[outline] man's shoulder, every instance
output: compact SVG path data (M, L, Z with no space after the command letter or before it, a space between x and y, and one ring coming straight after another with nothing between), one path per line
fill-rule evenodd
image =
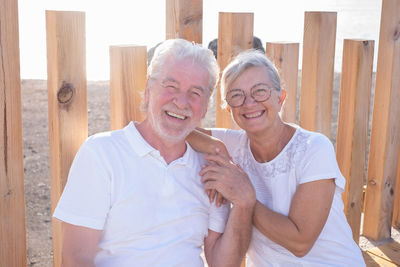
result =
M88 149L92 150L96 153L102 153L109 154L113 151L117 151L121 149L121 148L125 148L130 147L129 141L125 133L125 128L121 129L96 133L92 135L87 138L82 146Z
M122 130L115 130L111 131L108 131L96 133L88 137L86 141L84 142L91 146L99 146L108 144L118 140L122 138L123 134Z
M189 158L187 164L194 169L200 168L202 164L205 164L206 162L204 158L204 154L196 151L191 147L189 143L186 142L187 146L187 150L186 153L189 153Z

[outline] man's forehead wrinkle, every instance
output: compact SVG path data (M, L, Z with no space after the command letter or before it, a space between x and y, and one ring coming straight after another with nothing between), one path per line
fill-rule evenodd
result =
M162 82L164 83L167 82L173 82L179 84L180 84L179 81L178 81L172 77L168 76L165 78L164 78Z
M162 83L171 82L175 83L179 85L180 85L180 82L174 79L173 77L168 76L162 80ZM201 91L205 91L205 90L202 86L198 85L192 85L191 88L195 88L201 90Z

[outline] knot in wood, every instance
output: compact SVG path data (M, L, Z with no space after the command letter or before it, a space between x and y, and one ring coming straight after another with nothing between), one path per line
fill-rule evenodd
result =
M70 102L74 94L74 88L72 84L67 82L63 81L61 88L58 90L57 97L59 103L64 104Z
M400 37L400 23L397 24L399 25L397 25L393 35L393 40L397 41Z
M372 178L369 182L370 185L376 185L376 181L373 179Z

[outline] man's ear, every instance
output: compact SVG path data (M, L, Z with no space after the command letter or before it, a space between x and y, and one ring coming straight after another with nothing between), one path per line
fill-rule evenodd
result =
M206 115L208 108L208 104L209 104L208 102L202 111L203 113L201 119L204 119Z
M147 80L146 85L146 87L144 93L144 99L143 99L146 106L148 105L149 99L149 83Z

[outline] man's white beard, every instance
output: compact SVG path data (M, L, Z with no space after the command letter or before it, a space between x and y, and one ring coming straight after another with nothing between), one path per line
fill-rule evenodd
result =
M166 110L170 111L175 113L184 115L189 117L188 119L192 118L193 114L191 110L185 110L179 109L171 102L160 108L160 114L154 114L149 108L148 113L150 123L153 129L158 136L165 141L171 143L179 143L185 140L185 139L190 132L194 130L197 124L188 124L185 128L177 130L171 129L171 125L163 125L163 123L167 123L162 119L162 116L169 116L164 114ZM149 107L152 107L153 103L152 104L152 99L150 96L149 103Z

